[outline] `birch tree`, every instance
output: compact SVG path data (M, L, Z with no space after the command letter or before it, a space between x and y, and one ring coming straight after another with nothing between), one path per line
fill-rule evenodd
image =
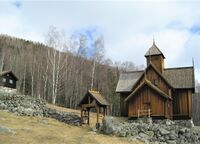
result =
M5 53L3 48L1 49L0 62L0 72L2 72L5 64Z
M54 104L56 103L56 99L58 91L59 79L61 74L60 73L63 67L64 67L64 63L61 60L61 53L64 48L65 44L64 37L63 33L59 32L56 27L51 26L49 29L49 31L46 38L46 44L53 49L49 49L49 54L48 61L50 65L52 78L52 103Z
M98 62L100 63L104 56L104 40L103 36L101 36L97 38L94 43L94 50L92 58L93 64L92 68L91 81L91 89L95 88L94 87L95 71L96 67L96 63Z

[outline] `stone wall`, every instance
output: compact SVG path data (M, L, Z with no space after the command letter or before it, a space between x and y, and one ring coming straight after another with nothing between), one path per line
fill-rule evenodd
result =
M16 94L17 93L17 89L10 88L6 87L0 86L0 93L9 94Z
M199 130L195 130L197 129L192 125L191 121L178 121L164 120L160 120L152 121L151 119L144 122L143 120L129 121L121 120L117 118L111 117L105 117L99 131L105 134L114 135L122 137L126 137L132 140L138 139L146 143L153 143L174 144L189 144L187 143L194 144L199 144L200 142L200 137Z
M0 110L5 110L14 113L18 115L31 116L43 116L53 118L59 121L69 124L76 125L80 125L80 117L77 115L73 113L69 112L63 112L53 109L47 108L46 103L46 101L41 99L31 97L27 95L22 95L11 93L5 93L0 92Z

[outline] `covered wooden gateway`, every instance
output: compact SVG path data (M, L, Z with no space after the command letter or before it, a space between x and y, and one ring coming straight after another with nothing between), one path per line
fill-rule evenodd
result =
M100 94L99 91L89 90L88 90L84 97L81 100L79 104L79 105L81 108L81 126L83 123L83 117L86 116L87 116L88 120L87 118L87 123L89 126L90 122L90 110L93 108L95 108L97 115L97 124L99 124L99 114L102 108L103 112L103 116L107 115L107 109L109 105L108 101L105 98L105 97Z

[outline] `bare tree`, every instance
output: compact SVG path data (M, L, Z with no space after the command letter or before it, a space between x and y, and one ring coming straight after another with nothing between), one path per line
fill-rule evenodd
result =
M51 67L47 67L50 68L51 68L52 80L52 103L54 104L56 103L56 99L58 91L59 78L61 70L62 69L64 65L61 60L61 52L64 48L65 44L65 42L63 37L65 36L55 28L57 27L53 27L53 26L49 28L49 30L48 34L46 38L46 44L53 49L49 49L49 54L50 52L48 59L49 62Z
M1 50L0 61L0 72L4 71L3 70L4 65L5 61L5 54L4 49Z
M99 62L100 63L104 56L104 40L103 36L98 37L95 41L94 46L94 52L92 57L93 63L92 69L91 82L91 89L93 89L94 85L95 72L96 66L96 62Z

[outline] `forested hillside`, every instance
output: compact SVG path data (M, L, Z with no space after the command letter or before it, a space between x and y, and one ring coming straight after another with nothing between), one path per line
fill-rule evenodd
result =
M80 35L74 39L70 39L70 44L66 45L62 40L62 37L59 32L53 29L48 34L46 40L46 44L37 43L4 35L0 35L0 71L9 70L13 71L19 79L17 86L18 91L24 94L28 94L34 97L42 98L51 103L64 106L70 108L77 108L77 105L81 98L86 92L86 91L92 87L97 90L98 90L104 94L111 104L110 109L110 113L117 116L119 108L119 96L115 92L116 86L120 72L131 68L132 70L136 67L131 63L127 62L121 63L114 63L110 60L105 58L103 52L104 42L102 37L97 38L94 42L94 51L89 57L86 51L86 37L84 35Z

